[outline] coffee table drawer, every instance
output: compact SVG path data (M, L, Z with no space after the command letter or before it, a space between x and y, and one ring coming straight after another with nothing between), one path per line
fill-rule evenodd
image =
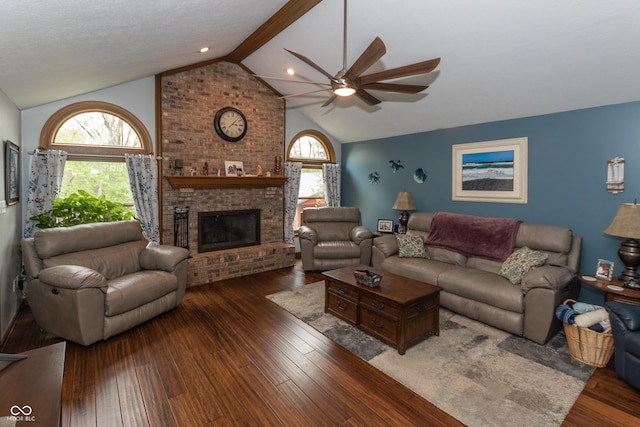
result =
M336 295L330 291L326 293L327 301L326 307L327 307L326 311L352 324L357 324L358 320L358 307L357 302L346 299Z
M395 306L389 304L380 299L379 299L372 295L366 294L361 295L361 304L365 305L386 315L391 317L395 320L399 319L400 310Z
M337 282L333 280L327 280L326 278L325 282L328 292L332 292L338 295L351 298L357 300L359 296L358 290L352 286L350 286Z
M360 328L390 345L397 347L398 339L398 320L393 320L374 311L368 310L365 306L361 306L360 319Z

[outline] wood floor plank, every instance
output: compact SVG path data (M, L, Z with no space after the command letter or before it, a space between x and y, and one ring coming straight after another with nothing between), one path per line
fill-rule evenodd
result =
M139 379L139 382L146 412L147 413L150 427L170 427L177 426L169 402L168 397L164 391L165 390L159 374L152 363L148 363L136 368L136 374Z
M68 342L62 390L62 426L160 426L299 425L337 426L386 425L460 425L458 421L439 410L422 398L365 362L267 299L266 295L322 280L322 274L303 271L299 260L296 266L236 279L232 279L188 289L182 305L152 320L108 340L86 347ZM596 371L564 421L564 426L629 425L640 424L640 393L620 380L611 366ZM26 304L19 311L12 331L3 346L3 351L16 353L62 341L38 328Z

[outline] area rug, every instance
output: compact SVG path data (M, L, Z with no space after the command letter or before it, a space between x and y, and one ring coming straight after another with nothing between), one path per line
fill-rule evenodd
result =
M394 349L324 311L324 282L319 282L266 296L272 301L379 369L465 424L471 426L506 426L519 425L556 426L560 425L595 369L574 359L568 354L565 338L562 331L546 345L542 346L456 314L444 309L440 309L440 335L432 337L408 349L402 356Z

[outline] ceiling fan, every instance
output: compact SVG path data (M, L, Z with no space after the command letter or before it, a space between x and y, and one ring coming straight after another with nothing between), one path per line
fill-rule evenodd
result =
M393 83L385 83L384 81L428 73L434 70L440 62L440 57L408 65L369 74L361 75L366 71L386 53L386 47L380 38L376 37L355 62L348 69L346 65L347 57L347 0L344 1L343 67L337 74L332 75L305 56L285 48L285 50L324 75L329 79L329 83L321 83L306 81L295 81L299 83L306 83L329 86L324 89L282 96L287 98L330 90L332 94L322 107L329 106L338 96L345 97L355 95L370 105L376 105L382 101L371 94L368 90L384 91L411 94L416 94L428 88L426 85L420 85ZM288 80L269 77L262 77L267 79Z

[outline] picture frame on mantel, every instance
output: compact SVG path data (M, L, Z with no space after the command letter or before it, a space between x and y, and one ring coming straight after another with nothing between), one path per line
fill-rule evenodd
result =
M452 200L457 201L492 202L503 203L527 203L528 191L528 137L522 137L509 139L452 145Z
M243 176L244 174L243 163L242 161L225 161L225 176Z
M7 205L12 205L18 203L20 199L20 147L9 140L4 140L5 150L5 197Z

